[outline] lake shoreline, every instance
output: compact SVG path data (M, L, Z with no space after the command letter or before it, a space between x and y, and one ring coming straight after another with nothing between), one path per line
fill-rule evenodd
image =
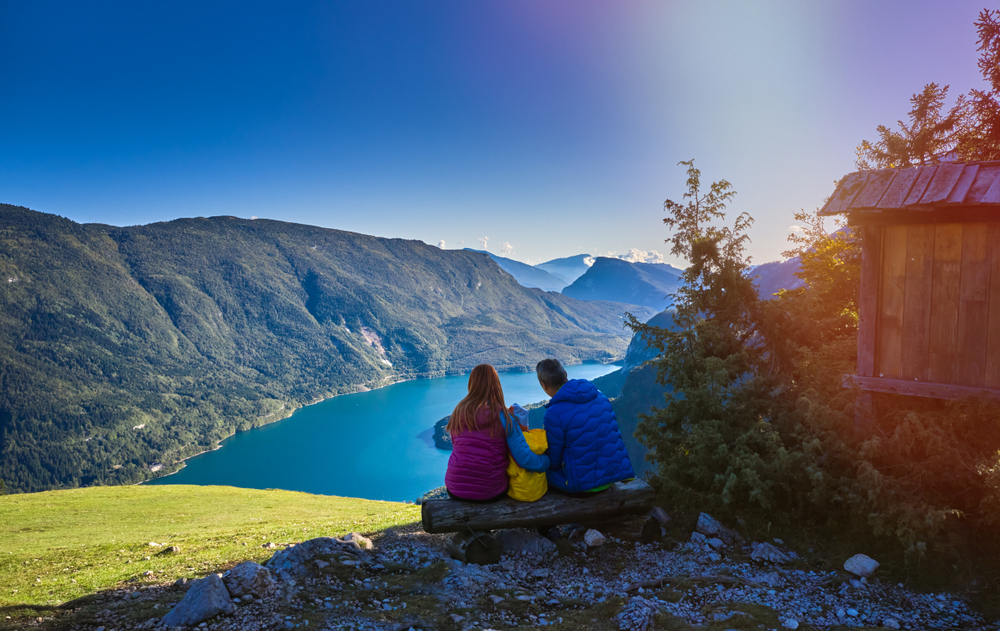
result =
M454 403L467 394L467 373L439 377L400 375L358 386L351 391L320 397L301 405L288 404L276 410L282 416L269 418L250 429L259 429L296 416L297 411L325 402L333 406L301 417L304 425L268 432L261 436L239 438L233 453L218 454L192 468L192 459L219 450L238 434L256 434L248 430L232 432L207 449L175 461L176 470L138 483L152 485L166 484L225 485L249 488L280 488L320 494L346 495L336 477L318 483L340 467L350 466L339 479L353 478L363 471L367 492L357 487L350 496L395 501L391 488L405 489L444 465L439 456L420 455L429 453L448 455L435 444L433 433L435 422L450 413ZM509 370L503 372L505 394L513 400L544 398L532 371ZM582 378L592 378L617 369L619 364L590 361L567 365L571 372L576 368ZM394 445L398 451L391 462L376 454L373 445ZM320 478L300 474L309 467L322 467ZM411 463L404 478L388 471L404 466L405 461ZM367 395L357 400L333 403L347 394ZM405 387L397 394L380 392L393 385ZM425 382L426 386L406 386L407 382ZM411 502L413 493L406 492L402 497ZM419 448L409 444L410 439L419 442ZM171 476L183 472L180 480Z

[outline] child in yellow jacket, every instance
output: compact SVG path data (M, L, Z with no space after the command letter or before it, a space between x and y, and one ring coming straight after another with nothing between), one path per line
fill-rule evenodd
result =
M519 466L512 455L509 458L507 473L509 479L508 496L516 500L528 502L535 501L542 497L548 489L546 474L542 472L530 472ZM527 430L528 420L528 411L515 404L509 409L518 423L528 446L536 454L544 454L548 446L545 430L541 429Z

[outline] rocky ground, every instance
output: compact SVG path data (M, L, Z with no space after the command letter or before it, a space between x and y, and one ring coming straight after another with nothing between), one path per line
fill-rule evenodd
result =
M430 535L415 527L341 539L321 538L295 544L270 544L276 551L266 568L248 561L226 573L187 583L136 586L97 596L60 620L40 619L29 624L85 631L117 631L182 627L212 631L278 629L465 630L555 627L565 629L825 629L848 628L930 629L999 629L969 608L962 598L946 594L920 594L880 578L874 562L862 556L848 564L856 572L809 570L797 553L779 541L749 542L704 514L689 541L679 544L666 539L644 544L639 541L644 519L560 530L555 543L530 531L502 531L498 537L504 553L498 563L482 566L454 561L445 548L449 535Z

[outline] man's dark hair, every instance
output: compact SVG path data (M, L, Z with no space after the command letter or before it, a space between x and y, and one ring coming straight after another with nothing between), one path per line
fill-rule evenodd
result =
M536 365L536 373L539 380L543 385L559 388L568 381L568 376L565 370L558 360L549 358L541 361Z

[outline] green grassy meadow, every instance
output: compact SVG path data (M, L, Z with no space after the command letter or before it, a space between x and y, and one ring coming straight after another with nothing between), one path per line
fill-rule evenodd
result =
M341 536L351 531L370 532L420 520L420 507L407 504L307 494L289 491L240 489L235 487L170 485L154 486L100 487L0 496L0 607L8 612L28 614L33 608L47 608L128 583L149 584L203 576L247 560L265 562L275 551L261 548L264 543L296 542L319 536ZM169 546L179 546L180 552L168 553Z

